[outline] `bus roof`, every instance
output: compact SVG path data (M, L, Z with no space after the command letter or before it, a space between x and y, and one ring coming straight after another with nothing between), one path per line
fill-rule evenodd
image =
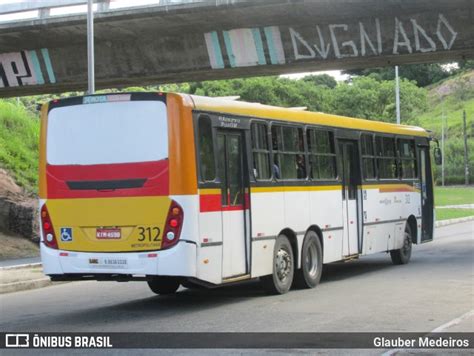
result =
M231 114L256 118L268 119L326 126L339 127L361 130L403 135L414 136L430 137L430 134L422 128L414 126L400 125L369 120L353 118L316 112L303 111L299 109L283 108L279 107L218 98L214 98L191 95L196 109L201 111Z

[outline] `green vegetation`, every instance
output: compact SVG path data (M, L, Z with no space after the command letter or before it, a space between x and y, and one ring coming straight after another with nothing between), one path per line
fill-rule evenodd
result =
M393 81L381 81L368 77L361 77L355 78L349 83L340 83L336 85L324 76L312 76L299 80L295 80L273 77L267 77L196 83L190 84L189 93L207 96L224 96L239 95L241 100L285 107L306 107L311 111L318 111L346 116L390 122L394 122L395 112L395 94ZM425 90L416 86L414 82L403 80L401 84L401 99L402 103L401 110L403 116L413 120L417 111L427 109L427 96Z
M474 216L474 209L436 209L436 221L445 220L459 218L471 216Z
M401 66L399 72L400 77L412 81L416 82L419 87L424 87L440 81L450 76L451 74L443 68L442 64L415 64L413 65ZM392 80L395 76L395 67L384 67L382 68L377 68L353 70L344 71L347 74L361 76L359 75L370 76L379 80ZM471 63L465 62L463 68L468 68Z
M441 141L442 133L442 119L444 116L446 122L445 137L445 184L463 184L465 180L464 177L464 152L463 129L463 111L466 110L467 124L468 145L470 182L474 182L474 70L448 79L433 87L429 90L428 101L429 109L410 122L414 124L433 131L435 136ZM441 182L441 167L435 167L435 180L439 185Z
M457 205L466 204L474 204L474 187L436 187L434 192L435 196L435 206Z
M37 185L39 125L39 120L25 109L22 105L18 105L14 101L6 100L0 102L0 167L5 168L11 172L17 183L29 192L35 191Z

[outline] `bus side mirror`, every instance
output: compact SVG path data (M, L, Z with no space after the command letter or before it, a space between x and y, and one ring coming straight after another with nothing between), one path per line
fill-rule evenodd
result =
M434 148L434 160L436 165L441 165L442 163L442 156L441 149L439 147L435 147L437 148Z

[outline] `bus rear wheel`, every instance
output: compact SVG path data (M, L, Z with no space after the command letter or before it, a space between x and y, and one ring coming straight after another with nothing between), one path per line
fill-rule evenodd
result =
M179 279L172 277L155 277L147 282L149 287L155 294L163 295L167 295L175 293L178 289L180 285Z
M408 223L406 224L404 235L404 242L403 246L399 249L395 250L391 250L390 253L391 259L393 264L398 265L402 265L408 263L411 257L412 247L412 234L411 229Z
M323 260L323 256L321 244L317 234L313 231L308 231L304 240L301 253L301 269L296 271L294 285L298 288L315 288L321 279Z
M291 245L288 239L285 235L280 235L277 239L275 243L273 259L273 271L271 275L261 277L261 282L263 287L268 294L284 294L288 292L293 282L294 272L294 257Z

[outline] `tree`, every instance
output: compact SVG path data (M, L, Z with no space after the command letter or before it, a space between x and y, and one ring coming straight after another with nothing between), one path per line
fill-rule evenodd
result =
M395 118L395 86L394 81L379 81L370 76L355 78L351 84L339 84L331 93L332 100L330 112L342 115L389 122L394 122ZM427 108L427 94L425 89L418 88L415 83L405 79L400 82L401 104L401 112L402 122L405 120L410 120L415 116L416 112L421 111Z
M440 81L450 76L450 72L443 68L442 64L414 64L412 65L408 65L400 66L399 71L400 77L416 82L418 86L425 87ZM357 76L370 76L375 79L380 81L387 80L393 80L395 77L395 71L394 67L385 67L381 68L377 68L356 70L349 70L342 72L349 75L352 77Z
M474 60L465 60L458 62L459 69L460 71L464 71L473 70L474 68Z
M337 81L331 76L327 74L323 74L319 75L309 75L302 78L303 81L306 82L313 84L317 86L323 86L328 88L333 89L337 86Z

